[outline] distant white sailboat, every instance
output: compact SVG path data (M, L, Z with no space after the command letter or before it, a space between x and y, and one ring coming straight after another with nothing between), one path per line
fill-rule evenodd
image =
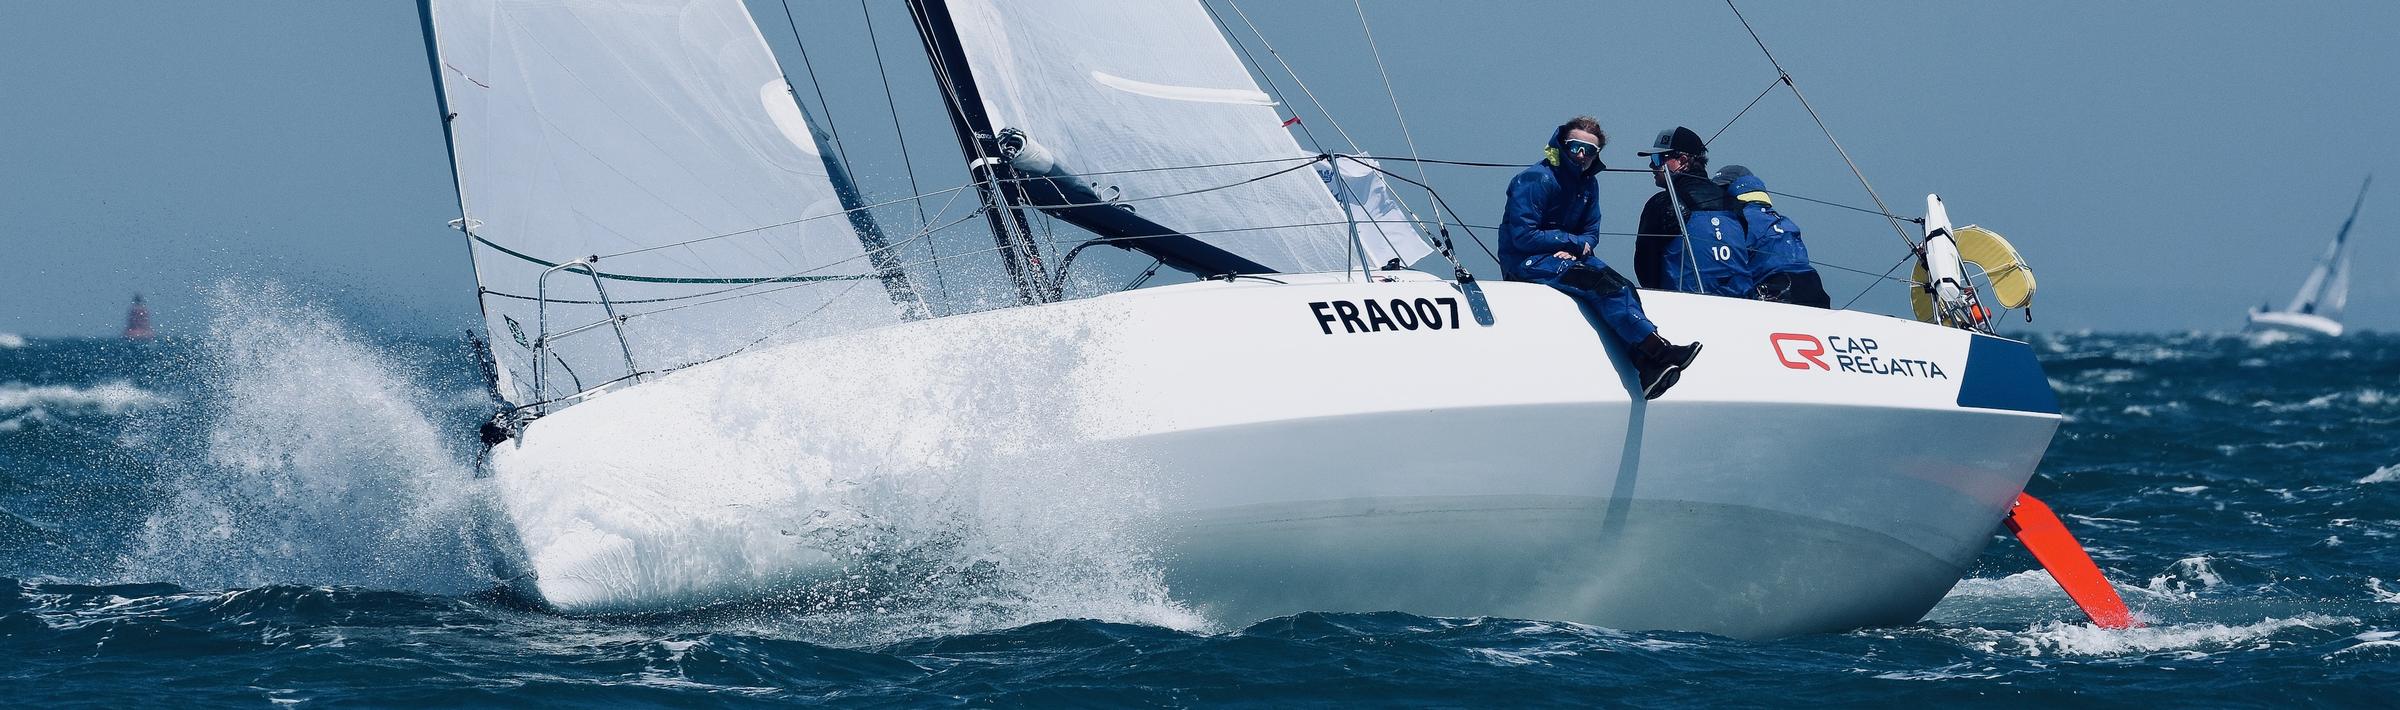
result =
M2338 337L2344 332L2341 316L2346 306L2351 271L2349 246L2347 236L2354 224L2371 180L2371 175L2363 184L2350 214L2318 260L2288 306L2280 311L2263 307L2248 313L2248 330L2254 332L2275 332L2313 336Z
M1306 152L1199 2L910 0L980 207L1008 282L1008 307L950 314L924 305L916 280L945 264L902 262L882 233L788 87L753 18L734 0L428 0L425 22L500 392L512 406L488 461L534 597L563 613L635 613L852 588L857 574L913 544L903 520L972 518L978 502L955 481L1014 482L1087 453L1107 463L1074 467L1078 488L1031 507L1073 507L1086 492L1139 487L1156 504L1161 573L1174 597L1227 624L1310 610L1513 616L1760 637L1916 621L1960 579L2018 500L2062 417L2031 347L1984 332L1856 312L1678 293L1644 293L1649 313L1673 339L1711 345L1693 374L1660 400L1643 401L1628 354L1565 295L1545 285L1479 282L1416 231L1356 220L1390 212L1354 195L1380 181L1343 157ZM1045 215L1097 235L1078 244L1126 248L1200 280L1062 300L1066 259L1051 259L1027 217ZM1948 223L1933 218L1925 237L1947 240ZM1510 370L1503 355L1542 365Z

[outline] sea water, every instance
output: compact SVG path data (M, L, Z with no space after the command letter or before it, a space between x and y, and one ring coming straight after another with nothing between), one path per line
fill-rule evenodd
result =
M269 288L221 302L204 333L140 346L109 339L0 339L0 701L11 705L262 704L760 705L798 701L874 705L1738 704L2067 702L2124 705L2393 704L2400 680L2400 338L2367 334L2327 342L2205 333L2033 335L2068 416L2030 490L2058 509L2147 626L2129 631L2097 630L2001 531L1968 575L1922 623L1756 642L1691 633L1609 629L1540 619L1432 618L1396 613L1308 613L1236 627L1212 627L1179 605L1142 547L1116 535L1074 535L1073 519L904 531L944 545L888 552L896 580L834 603L754 604L681 615L617 619L559 618L492 592L507 572L483 543L494 494L476 473L473 425L490 407L462 340L379 337Z

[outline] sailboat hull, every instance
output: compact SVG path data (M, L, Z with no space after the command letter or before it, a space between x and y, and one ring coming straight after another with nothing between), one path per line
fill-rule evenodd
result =
M1018 507L1130 507L1172 597L1227 625L1307 610L1510 616L1763 637L1915 621L1961 577L2032 473L2060 418L2032 351L2020 343L1887 317L1682 294L1644 293L1647 308L1669 338L1708 346L1684 381L1658 401L1639 399L1625 357L1572 301L1544 286L1486 283L1487 315L1450 282L1404 272L1387 282L1355 282L1333 275L1202 283L919 322L728 359L628 388L537 421L491 459L539 596L563 613L620 613L673 609L825 587L862 569L882 542L923 536L911 521L958 520L965 500L1009 501L1012 487L1053 487Z
M2344 331L2344 326L2339 322L2322 316L2281 311L2251 311L2248 317L2248 330L2255 332L2279 332L2307 336L2339 337Z

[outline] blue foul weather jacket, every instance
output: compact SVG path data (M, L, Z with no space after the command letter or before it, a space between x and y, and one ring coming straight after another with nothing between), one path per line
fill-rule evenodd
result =
M1584 256L1587 248L1595 247L1602 215L1598 202L1599 187L1595 177L1602 166L1597 160L1587 169L1577 169L1565 156L1560 139L1552 137L1548 159L1525 169L1513 178L1508 187L1508 199L1500 227L1498 256L1504 279L1522 281L1542 281L1557 276L1575 262L1552 257L1555 252L1566 252L1595 267L1605 266L1595 257Z

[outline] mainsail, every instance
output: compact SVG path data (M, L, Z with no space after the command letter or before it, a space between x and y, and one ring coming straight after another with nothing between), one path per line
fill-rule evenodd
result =
M2316 315L2338 321L2346 305L2350 272L2347 236L2354 224L2368 187L2371 183L2371 177L2365 181L2349 215L2333 240L2326 248L2286 310L2292 313Z
M1037 206L1096 199L1117 212L1093 211L1091 220L1052 211L1102 235L1170 259L1184 248L1160 239L1156 251L1141 239L1151 224L1197 240L1232 258L1190 260L1204 265L1227 263L1285 272L1338 270L1357 262L1348 218L1328 186L1346 190L1351 180L1323 180L1306 166L1314 154L1301 150L1275 108L1197 1L1125 2L1118 0L1003 2L996 0L919 0L939 31L954 32L981 106L955 109L979 112L988 129L1010 145L1018 171L1034 178L1028 189L1062 188ZM1371 265L1396 257L1410 262L1429 251L1421 235L1404 225L1359 224ZM1127 226L1112 217L1137 217L1148 225ZM1350 164L1342 170L1346 179L1362 168Z
M522 406L726 355L756 342L790 333L818 334L899 321L914 303L913 294L863 212L847 212L838 164L830 161L759 30L739 0L427 0L428 39L445 104L458 188L502 392ZM552 267L593 256L601 257L586 271ZM535 352L550 335L537 371Z

